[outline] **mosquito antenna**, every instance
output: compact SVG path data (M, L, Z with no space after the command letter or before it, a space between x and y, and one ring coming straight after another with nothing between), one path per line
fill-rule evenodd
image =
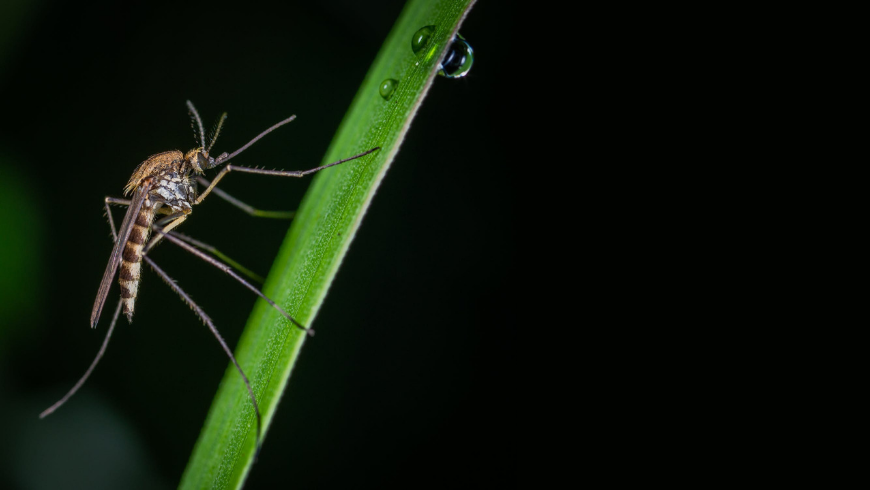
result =
M267 134L280 127L294 120L297 117L294 115L274 125L261 133L245 145L231 154L227 155L226 153L221 154L215 161L215 166L225 162L236 156L245 150Z
M122 301L119 301L112 320L101 347L92 363L85 373L67 394L54 404L42 412L39 416L40 420L51 414L64 404L70 398L76 393L89 377L104 354L106 350L121 311Z
M210 152L218 137L224 123L227 118L227 114L228 113L224 112L213 130L211 140L206 150L206 154Z
M195 137L200 146L203 146L205 143L205 139L203 125L202 121L197 111L190 100L187 100L186 103L192 120L190 125L194 128ZM192 125L195 121L196 126ZM198 126L198 134L196 130Z

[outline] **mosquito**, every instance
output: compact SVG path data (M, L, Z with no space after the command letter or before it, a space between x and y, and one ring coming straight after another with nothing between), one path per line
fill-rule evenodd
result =
M229 266L203 252L199 248L216 253L214 248L172 230L185 221L192 212L192 207L199 204L212 192L254 216L285 218L293 214L257 210L222 191L215 186L231 171L286 177L302 177L367 155L381 148L377 147L339 161L302 171L269 170L231 165L225 165L211 182L202 177L204 171L222 165L241 153L269 133L295 119L295 115L281 121L264 131L233 153L223 153L214 159L210 153L227 117L225 112L218 121L207 147L201 118L191 102L186 102L199 146L184 154L177 150L152 155L138 166L124 189L124 196L133 195L129 200L106 196L104 203L114 241L114 247L98 290L90 320L91 327L96 328L112 282L117 274L120 287L120 299L103 342L95 358L85 373L65 396L40 414L40 419L50 415L72 397L88 378L104 354L120 314L124 313L131 324L134 311L143 260L169 285L208 327L243 379L254 407L257 421L257 448L261 437L261 417L258 404L249 380L210 318L147 254L158 243L164 238L225 272L266 301L294 325L312 336L313 330L302 325L258 289L240 276ZM111 204L127 206L127 211L117 233L110 209ZM197 184L205 186L205 191L197 195ZM157 233L148 242L152 231Z

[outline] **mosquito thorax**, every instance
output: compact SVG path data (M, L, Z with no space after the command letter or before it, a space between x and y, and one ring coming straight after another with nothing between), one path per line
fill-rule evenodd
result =
M214 158L208 156L208 152L201 147L190 150L185 156L185 159L197 173L202 173L204 169L210 168L214 166Z

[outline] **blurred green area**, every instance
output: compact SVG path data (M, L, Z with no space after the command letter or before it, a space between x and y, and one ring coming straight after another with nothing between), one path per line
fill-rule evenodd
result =
M95 356L109 319L92 331L86 322L111 246L101 201L105 195L119 196L133 168L151 153L195 145L183 101L192 99L209 126L225 110L230 116L215 149L235 150L262 129L294 113L299 118L240 157L238 164L300 170L320 161L362 79L405 1L265 2L254 6L235 2L34 2L4 0L0 5L0 311L0 418L13 428L0 451L0 489L55 488L62 477L69 488L110 488L119 481L142 482L141 488L168 488L176 486L228 362L210 333L155 275L145 269L134 324L120 323L105 358L78 396L43 422L36 415L68 390ZM431 484L478 483L512 475L511 433L503 429L517 414L512 343L521 330L513 308L519 293L515 222L521 194L514 168L527 100L512 82L517 71L515 6L510 2L478 2L461 31L476 52L475 66L465 79L437 79L366 216L318 316L318 335L307 343L246 488L276 488L289 470L300 487L402 487L423 477ZM205 202L181 231L213 245L259 274L267 273L289 223L253 219L220 201ZM246 290L178 249L163 244L151 256L204 307L233 347L255 300ZM264 209L294 209L310 182L232 175L221 186L234 196Z
M4 352L12 342L12 336L22 331L24 325L36 312L34 306L38 296L39 281L42 276L40 253L42 246L44 220L34 182L28 180L28 176L17 170L22 162L14 160L4 147L0 144L0 359L4 358ZM31 21L41 2L34 0L4 0L0 5L0 83L5 75L5 69L20 43L23 36L31 26Z
M38 321L34 316L40 314L36 306L44 280L43 263L41 259L44 249L44 236L45 218L34 183L28 181L25 175L19 172L14 164L14 160L2 154L0 148L0 358L4 357L15 335L20 334L24 326Z

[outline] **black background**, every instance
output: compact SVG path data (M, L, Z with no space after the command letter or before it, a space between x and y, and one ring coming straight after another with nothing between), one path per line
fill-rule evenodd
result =
M119 196L135 165L152 153L195 146L184 102L191 98L209 126L223 110L230 117L215 150L231 151L274 122L296 113L297 120L256 145L236 164L300 170L317 164L404 2L214 2L91 2L80 4L46 0L22 14L0 64L0 162L26 198L13 202L29 215L24 233L35 236L39 259L23 287L33 287L31 298L4 307L12 312L0 350L0 410L9 428L0 463L0 487L12 488L166 488L176 487L228 361L208 331L154 274L145 269L134 324L120 323L104 360L78 396L44 422L35 416L70 387L95 355L107 324L90 331L86 322L111 246L101 208L103 195ZM514 338L532 334L518 319L528 318L516 250L519 204L516 152L523 111L522 80L514 61L516 19L512 4L483 1L472 9L461 31L475 50L475 65L466 79L436 79L370 208L316 320L317 336L306 342L268 434L260 460L251 470L246 488L419 486L427 484L490 483L511 478L522 455L514 443L526 418L521 359L513 357ZM217 247L255 271L266 274L289 223L251 218L216 198L202 205L181 230ZM173 246L163 245L151 256L203 306L233 347L255 300L252 295L222 274ZM233 174L222 188L263 209L293 209L310 182Z

